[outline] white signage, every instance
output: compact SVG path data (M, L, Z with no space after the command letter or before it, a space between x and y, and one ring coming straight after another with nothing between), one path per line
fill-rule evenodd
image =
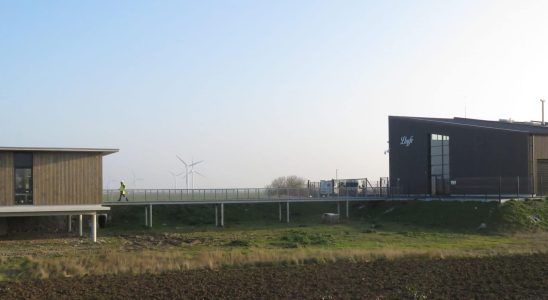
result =
M406 137L408 136L402 136L401 139L400 145L404 145L404 146L408 147L412 144L414 140L414 136Z

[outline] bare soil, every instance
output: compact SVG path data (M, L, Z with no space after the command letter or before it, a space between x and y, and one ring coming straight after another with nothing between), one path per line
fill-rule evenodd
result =
M443 259L409 258L394 260L379 260L358 263L344 262L298 266L272 266L208 270L197 270L156 274L91 276L79 278L63 278L18 282L0 282L0 296L4 299L196 299L466 299L548 299L548 254L543 254L475 258L451 258Z

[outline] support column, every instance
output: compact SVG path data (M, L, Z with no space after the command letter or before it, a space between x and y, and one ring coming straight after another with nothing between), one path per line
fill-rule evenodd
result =
M152 223L153 225L152 220L153 220L152 217L152 204L150 204L149 207L149 224L148 224L151 229L152 227Z
M83 217L81 213L79 216L79 236L82 237L83 235Z
M148 208L147 206L143 207L145 208L145 227L148 227Z
M346 204L346 218L349 219L349 202L347 199Z
M337 202L337 213L340 217L340 202Z
M221 203L220 206L221 215L221 219L220 221L221 227L224 227L224 203Z
M215 204L215 225L216 227L220 226L218 225L219 221L218 216L218 204Z
M91 217L92 221L91 232L91 238L93 242L97 242L97 218L96 214L92 214Z
M279 209L279 222L282 222L282 204L280 203L278 203Z
M68 215L68 231L69 233L72 232L72 216L70 215Z
M288 224L290 220L290 215L289 202L286 202L286 218Z

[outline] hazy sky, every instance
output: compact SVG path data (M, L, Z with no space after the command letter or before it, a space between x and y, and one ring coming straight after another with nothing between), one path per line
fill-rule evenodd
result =
M333 178L338 168L340 177L378 177L388 175L388 157L382 153L387 147L388 115L403 115L445 117L464 116L466 105L468 117L486 119L512 118L518 120L540 119L540 98L548 99L548 1L173 1L0 1L0 146L119 147L121 152L104 158L104 184L111 187L121 178L132 188L132 171L144 181L137 181L138 187L161 188L174 187L170 171L184 171L174 155L206 161L197 169L207 177L196 178L196 187L262 187L275 177L296 174L312 180Z

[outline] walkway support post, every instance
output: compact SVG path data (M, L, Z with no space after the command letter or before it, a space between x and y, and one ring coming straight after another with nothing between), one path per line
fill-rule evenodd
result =
M145 208L144 212L146 213L144 213L145 219L145 227L148 227L148 208L147 206L143 207Z
M68 231L69 233L72 232L72 216L70 215L68 215Z
M151 229L152 227L152 204L149 204L149 224L148 224Z
M282 205L279 201L278 205L279 215L279 222L282 222Z
M97 218L95 213L91 215L91 219L92 223L91 230L91 238L94 243L97 242Z
M290 220L290 210L289 206L290 208L289 202L286 202L286 220L288 224Z
M349 202L347 199L346 204L346 218L349 219Z
M220 207L221 213L221 227L224 227L224 203L221 203L221 209Z
M81 213L79 216L79 236L82 237L83 235L83 217Z
M218 227L219 220L218 219L218 204L215 204L215 226Z
M340 215L340 203L341 202L337 201L337 214Z

